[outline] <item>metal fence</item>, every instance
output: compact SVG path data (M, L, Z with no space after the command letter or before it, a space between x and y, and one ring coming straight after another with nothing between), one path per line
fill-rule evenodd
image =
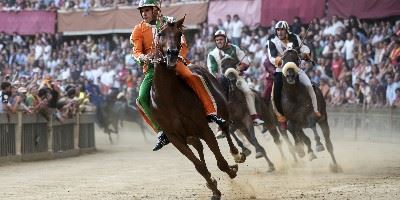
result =
M56 157L65 153L67 155L76 155L83 150L88 151L95 150L95 137L94 122L95 118L94 114L89 113L75 116L73 119L69 119L62 123L56 121L51 118L49 122L39 115L25 115L20 113L9 115L0 112L0 161L10 158L14 160L23 160L48 159ZM72 154L71 152L76 152Z

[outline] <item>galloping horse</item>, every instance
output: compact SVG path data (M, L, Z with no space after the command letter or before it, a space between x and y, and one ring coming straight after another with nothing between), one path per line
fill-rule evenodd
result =
M284 52L282 59L283 61L283 73L285 77L283 81L281 102L283 110L283 114L288 118L288 130L294 135L297 148L301 141L301 140L306 144L310 158L310 160L316 158L312 150L310 139L305 134L302 129L305 128L310 128L310 125L315 119L313 115L313 109L310 96L308 94L306 87L300 83L298 73L304 73L298 67L300 64L300 58L296 49L289 49ZM330 137L330 128L329 128L325 101L319 88L318 87L314 87L315 92L317 97L318 107L322 117L316 121L321 127L325 140L326 147L332 159L333 163L331 166L331 170L335 172L342 171L336 161L333 151L333 146Z
M269 159L265 150L259 143L256 137L254 128L243 92L237 88L237 73L234 67L235 67L238 61L228 56L221 60L221 68L224 75L220 78L220 82L228 101L229 112L231 121L230 128L230 133L234 138L238 144L242 149L242 151L250 153L251 151L247 149L235 134L235 130L239 130L246 138L256 149L256 158L264 157L268 163L269 167L268 173L275 170L274 164ZM279 134L274 126L275 129L271 129L271 134L275 133L278 135L276 141L274 136L274 141L278 146L283 157L283 152L280 143ZM258 108L258 114L260 111ZM266 123L270 123L268 120Z
M174 68L179 59L185 59L179 56L184 18L174 22L168 22L162 25L157 35L156 45L156 52L154 61L155 65L151 97L152 102L151 109L157 121L166 134L172 144L195 165L196 170L206 179L208 188L212 190L213 194L212 199L220 199L221 193L217 187L217 181L213 178L207 168L204 157L203 146L200 140L201 138L206 143L216 158L219 169L227 173L230 178L236 178L238 167L237 165L230 166L221 153L216 139L208 124L202 104L192 89L180 78L176 74ZM217 113L229 122L229 115L226 101L221 92L217 81L204 67L194 67L190 69L203 78L214 98L218 108ZM227 134L227 139L231 153L234 157L237 163L244 162L245 156L239 152L233 143L231 137ZM192 150L188 146L189 144L193 146L199 154L199 158L196 157ZM227 133L229 132L229 126L222 126L222 130Z

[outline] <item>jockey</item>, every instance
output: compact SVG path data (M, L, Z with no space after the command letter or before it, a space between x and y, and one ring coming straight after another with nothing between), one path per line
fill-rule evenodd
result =
M236 85L244 93L246 100L247 106L249 110L254 125L256 126L264 124L264 121L260 119L260 118L256 111L255 104L255 95L244 78L240 75L249 67L249 61L245 54L238 46L228 43L227 36L224 30L218 30L214 35L214 39L216 44L216 48L211 51L208 55L207 62L207 66L209 70L214 76L219 77L221 76L221 62L224 57L228 56L239 61L239 66L235 71L237 72L237 81ZM240 72L239 74L236 70Z
M132 56L143 69L144 74L144 78L140 86L139 94L136 103L140 112L146 121L153 129L157 133L158 141L152 151L157 151L170 142L152 115L150 108L151 101L150 94L154 72L154 64L150 62L154 55L155 51L155 46L154 42L158 30L163 23L173 19L174 18L161 15L161 4L159 0L140 0L138 8L143 19L140 23L135 26L131 34L132 52ZM200 76L193 74L185 64L187 60L184 61L180 60L176 65L176 73L192 88L199 98L202 103L206 113L208 121L217 123L220 126L224 125L225 120L216 115L217 114L215 102L204 81ZM184 36L182 36L182 45L180 53L181 57L186 58L188 48Z
M273 91L273 102L276 108L278 121L280 122L280 127L285 130L287 129L286 122L286 117L282 115L281 95L282 83L282 58L283 54L286 49L291 48L288 46L292 45L292 48L298 48L301 44L300 50L301 58L305 60L309 60L310 56L310 50L307 46L302 43L298 35L290 32L288 23L285 21L279 21L275 26L275 34L269 39L267 44L269 61L276 67L275 77ZM311 98L315 116L320 118L321 114L318 110L317 100L316 95L311 82L309 78L303 70L300 70L299 75L299 79L302 84L306 86L309 94Z

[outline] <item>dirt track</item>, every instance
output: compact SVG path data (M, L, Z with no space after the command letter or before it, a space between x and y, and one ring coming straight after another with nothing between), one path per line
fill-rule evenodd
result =
M154 138L150 137L151 141L146 143L139 132L130 130L137 130L135 125L127 124L120 136L118 144L110 145L105 135L101 131L97 131L97 152L72 158L44 161L4 164L0 166L0 199L61 199L82 200L93 199L209 199L211 192L206 188L204 179L196 172L192 164L185 158L171 145L156 153L151 151ZM386 199L400 199L400 144L372 143L347 141L336 139L334 143L338 161L345 172L338 174L329 173L330 158L326 152L317 153L318 159L309 163L305 158L295 165L288 155L288 164L283 164L275 146L269 136L258 135L258 139L266 149L277 168L277 172L267 173L267 166L265 160L255 159L253 153L244 164L239 164L238 177L231 181L228 176L217 169L215 160L206 147L206 161L212 174L218 181L219 188L223 194L222 199ZM233 165L233 159L229 154L225 140L218 140L223 152L229 163Z

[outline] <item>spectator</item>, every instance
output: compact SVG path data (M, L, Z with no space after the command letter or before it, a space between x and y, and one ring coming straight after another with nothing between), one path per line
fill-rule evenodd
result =
M400 88L398 88L394 91L396 92L396 97L393 103L393 107L394 106L398 108L400 108Z
M240 46L241 44L241 38L244 25L242 21L240 19L238 15L234 15L233 17L232 28L232 37L231 39L233 44Z

